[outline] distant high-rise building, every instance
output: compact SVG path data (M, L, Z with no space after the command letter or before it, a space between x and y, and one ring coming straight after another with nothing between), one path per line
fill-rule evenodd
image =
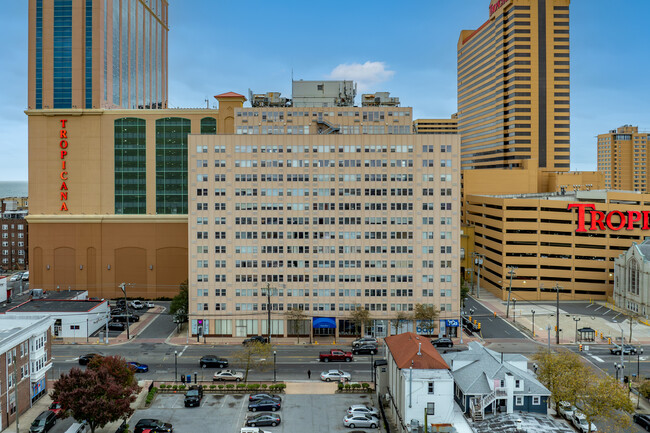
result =
M167 108L167 32L167 0L29 0L29 88L28 109L155 108Z
M490 0L488 20L476 30L463 30L458 41L458 126L461 137L461 169L498 168L519 168L524 166L524 161L531 160L527 167L551 171L568 171L570 166L569 91L570 68L569 51L569 0Z
M650 133L638 133L638 126L625 125L605 134L598 135L598 170L604 174L605 187L610 189L648 192L647 176L648 166L648 150L647 146L650 142Z
M413 121L414 133L419 134L458 134L458 123L456 113L448 119L417 119Z

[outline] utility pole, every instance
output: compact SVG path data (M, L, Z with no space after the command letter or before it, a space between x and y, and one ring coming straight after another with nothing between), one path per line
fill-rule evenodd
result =
M270 283L267 283L266 292L267 290L267 325L268 341L270 344L271 340L271 310L270 289L271 291Z
M518 268L514 266L508 266L509 271L508 272L510 275L510 281L508 295L507 305L506 318L510 317L509 316L509 309L510 301L512 286L512 279L515 273L515 272Z
M481 267L483 263L484 256L483 254L474 252L473 255L475 257L474 261L477 265L478 271L476 289L476 297L479 298L480 292L480 273Z
M124 295L126 318L127 342L129 339L130 341L130 330L129 332L130 324L130 319L128 309L127 297L126 288L126 283L121 283L119 286L122 291L123 291Z
M560 345L559 336L560 329L559 314L559 291L560 287L558 283L557 282L555 286L556 292L556 345Z

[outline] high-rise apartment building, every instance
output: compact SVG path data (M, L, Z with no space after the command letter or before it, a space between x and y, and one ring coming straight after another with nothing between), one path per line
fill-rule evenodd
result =
M190 135L188 236L189 246L189 290L191 334L237 337L271 334L275 336L306 335L353 335L358 332L352 318L355 309L368 309L371 319L364 332L383 336L406 330L421 331L402 318L411 315L416 304L434 305L441 313L434 332L455 336L457 329L452 327L459 315L459 270L460 248L459 194L460 184L458 135L413 135L411 108L405 107L318 107L250 108L235 109L235 135ZM306 320L296 324L286 315L289 310L302 310Z
M605 187L609 189L648 192L648 145L650 145L650 134L646 132L639 133L638 127L630 125L624 125L605 134L599 134L597 139L598 159L597 166L599 171L604 174Z
M569 99L570 62L569 39L569 0L490 0L488 20L476 30L463 30L458 41L458 128L461 135L461 169L497 168L519 168L529 159L528 168L552 171L569 171L570 112Z
M29 78L28 109L159 108L167 108L167 12L168 0L29 0Z

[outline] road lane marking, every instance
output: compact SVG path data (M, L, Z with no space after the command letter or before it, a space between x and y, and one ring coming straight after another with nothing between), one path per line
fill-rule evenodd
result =
M188 345L186 345L186 347L185 345L183 349L178 355L178 357L182 356L185 351L188 347Z
M602 307L603 309L603 305L600 305L599 307L594 310L595 311L597 311L601 309Z
M600 358L600 357L592 355L590 355L592 358L598 362L602 362L600 363L606 362Z
M622 314L620 313L618 314L611 319L614 320Z

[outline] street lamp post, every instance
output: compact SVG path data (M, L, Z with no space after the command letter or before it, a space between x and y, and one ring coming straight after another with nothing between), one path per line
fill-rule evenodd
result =
M274 376L273 381L275 384L276 380L276 356L277 352L274 350L273 354L274 358Z
M643 352L643 348L639 347L637 351L637 380L639 384L641 383L640 370L640 356ZM637 409L639 409L640 399L640 391L637 395Z
M622 364L618 363L615 362L614 365L616 372L616 381L620 380L619 379L619 371L623 369L624 367Z
M126 288L126 284L122 282L119 286L122 291L123 291L124 295L126 318L126 320L127 340L130 340L130 330L129 332L130 324L130 319L128 309L127 297Z
M269 283L267 283L266 292L267 290L267 325L268 343L272 342L271 341L271 305L270 294L271 288Z
M572 318L575 323L575 341L577 344L578 340L578 323L581 319L580 317L576 318L575 316Z
M509 316L509 309L510 301L512 286L512 279L515 273L515 270L519 268L513 266L509 266L510 281L508 293L508 297L506 314L506 318L510 317Z
M513 298L513 322L516 322L516 298Z
M177 361L178 351L175 350L174 354L175 356L175 360L174 358L175 364L175 370L174 381L176 384L178 376L177 373Z
M372 351L371 354L371 381L373 385L373 390L375 386L374 383L374 357Z
M535 329L534 324L535 310L531 310L532 316L532 332L534 338L535 336Z

